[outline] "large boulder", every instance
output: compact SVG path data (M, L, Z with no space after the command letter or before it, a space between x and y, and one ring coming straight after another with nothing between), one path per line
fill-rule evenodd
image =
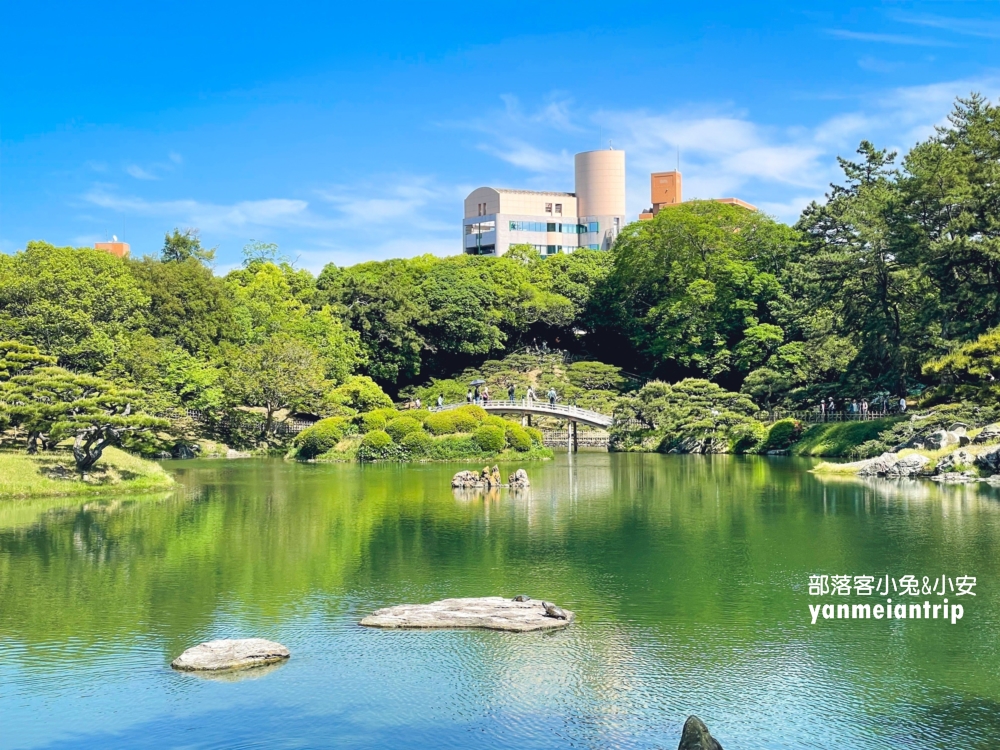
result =
M975 466L990 474L1000 473L1000 444L980 453L975 459Z
M898 460L892 465L887 468L885 475L888 478L906 478L915 476L924 473L931 460L920 454L911 454Z
M936 450L954 445L959 445L961 441L960 436L948 430L937 430L932 432L924 438L924 444L927 449Z
M690 715L684 725L680 742L677 750L723 750L722 745L712 736L704 723L696 715Z
M454 488L461 489L483 487L484 483L480 475L476 472L465 470L456 473L453 477L451 485Z
M428 604L406 604L380 609L361 620L360 624L367 627L417 629L433 629L476 628L522 632L565 627L574 620L574 612L563 609L565 620L548 616L541 600L520 602L500 597L446 599Z
M883 476L899 461L898 457L895 453L887 452L875 458L869 459L859 462L855 462L859 467L857 472L859 476Z
M959 471L963 471L966 467L970 467L974 465L975 457L971 452L964 448L959 449L945 456L939 460L935 469L935 474L941 474Z
M976 444L984 444L996 442L1000 442L1000 423L992 423L987 425L980 431L972 442Z
M516 472L510 475L508 481L509 486L513 489L518 489L530 487L530 482L527 474L524 469L518 469Z
M214 671L252 668L282 661L290 657L290 651L281 644L261 638L250 638L246 639L223 639L206 642L186 650L170 664L172 668L184 671Z

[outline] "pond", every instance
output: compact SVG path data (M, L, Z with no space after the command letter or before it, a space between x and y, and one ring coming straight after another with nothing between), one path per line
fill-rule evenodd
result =
M273 460L172 462L179 488L156 496L94 501L11 501L0 503L0 742L2 748L306 748L674 748L685 716L696 712L728 750L743 748L994 748L1000 733L1000 605L995 594L1000 566L1000 498L991 487L819 479L798 459L581 453L527 466L534 486L526 494L455 495L449 477L464 465L302 465ZM515 595L522 592L576 610L578 621L560 632L518 634L482 631L381 631L358 627L358 619L379 606L460 596ZM863 596L810 595L810 575L978 577L961 620L812 619L809 604L866 601ZM187 647L210 638L260 636L283 642L293 653L287 664L234 679L209 679L172 671L168 663ZM941 595L897 596L897 600L942 602Z

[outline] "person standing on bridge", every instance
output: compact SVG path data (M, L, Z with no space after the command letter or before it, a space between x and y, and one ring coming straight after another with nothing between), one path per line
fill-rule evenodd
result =
M557 393L553 385L549 390L547 395L550 405L555 405L557 398Z
M418 396L415 400L415 408L419 411L422 407L421 399Z
M437 398L437 407L440 409L444 404L444 399L443 394L439 394Z
M536 401L536 395L532 385L529 385L526 392L526 401L530 406L535 399Z
M467 404L471 404L473 401L473 393L471 389L467 391L466 399L467 403Z
M508 401L514 402L516 393L515 386L513 382L511 382L508 387Z
M489 401L490 395L489 391L488 386L484 385L481 392L481 396L483 404L487 404Z

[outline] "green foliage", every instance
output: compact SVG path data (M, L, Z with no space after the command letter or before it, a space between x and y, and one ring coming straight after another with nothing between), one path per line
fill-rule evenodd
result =
M378 409L392 407L392 399L368 376L356 375L348 378L341 384L326 394L325 399L327 404L348 414L368 412Z
M530 450L532 446L532 439L528 432L519 425L511 422L506 422L504 426L506 442L509 447L516 451L522 452Z
M344 419L340 417L332 417L321 420L298 434L295 439L294 444L297 448L298 458L311 459L334 448L344 437Z
M199 263L211 264L215 258L215 248L205 249L201 245L198 229L187 229L182 233L176 227L172 233L165 234L164 246L161 252L161 259L164 264L183 262L193 260Z
M849 457L858 455L859 446L866 442L877 438L880 433L891 427L896 420L891 418L862 421L834 422L811 425L804 431L800 440L792 446L792 454L799 456Z
M399 460L405 457L401 446L395 444L389 434L382 430L375 430L365 434L358 448L357 455L358 460L365 462L370 462L384 460Z
M454 431L464 433L473 432L480 425L482 420L476 418L476 415L463 409L454 410L453 420L454 424Z
M455 419L456 413L453 409L448 411L431 413L424 421L424 427L433 435L443 435L456 432L456 421Z
M730 452L737 453L757 453L764 449L769 435L768 430L763 424L754 420L746 420L734 424L729 430L730 446Z
M530 438L533 444L537 446L542 446L544 442L544 437L542 431L533 427L522 428Z
M28 452L36 452L39 443L48 447L65 438L74 438L74 459L79 470L88 471L101 457L105 448L120 444L123 435L167 428L168 422L132 410L132 405L138 395L135 391L124 390L107 380L89 375L76 374L59 367L40 367L29 373L15 376L3 384L0 396L9 423L22 428L28 434Z
M767 433L766 444L764 447L768 450L782 450L787 449L800 438L803 430L802 423L794 419L789 418L776 421L770 427Z
M426 453L427 458L434 460L453 460L460 459L481 458L486 456L472 435L464 434L458 435L452 434L434 438Z
M765 433L757 429L758 423L753 417L758 408L744 395L727 391L715 384L704 380L687 379L672 385L658 381L649 382L633 397L622 398L616 415L621 419L635 421L649 426L644 428L627 423L613 427L611 431L612 446L618 450L654 449L667 452L726 452L737 447L745 451L757 448L752 443Z
M25 344L15 341L0 341L0 381L8 380L12 377L28 373L39 367L55 365L57 358L42 354L36 346Z
M624 384L624 379L620 374L621 368L595 361L580 361L570 364L566 370L566 376L569 382L578 387L590 391L596 390L611 391L620 391Z
M473 435L475 441L482 451L489 453L496 453L502 451L506 445L505 430L501 427L490 425L484 425L477 428Z
M399 416L387 422L384 430L391 436L395 442L400 443L405 436L415 431L419 431L423 428L421 422L410 416Z
M485 420L488 416L488 412L480 406L475 404L469 404L459 407L455 410L456 414L464 415L479 423Z
M0 254L0 338L37 346L47 354L56 356L60 365L82 372L95 372L111 360L119 334L142 327L149 299L130 273L128 262L107 253L88 248L55 247L45 242L29 242L25 250L12 255Z
M399 443L409 456L418 458L427 456L431 451L435 440L425 431L418 429L405 435Z
M1000 405L995 402L984 404L964 402L938 405L923 414L912 414L909 418L896 420L875 436L868 437L853 449L851 454L862 457L870 457L892 450L913 438L919 439L936 430L946 429L955 422L961 422L972 428L985 425L1000 420Z
M242 404L264 408L266 416L264 431L269 433L275 412L281 409L306 409L318 403L325 389L324 369L315 351L298 340L280 336L275 336L259 344L254 344L230 352L224 378L225 392Z
M488 415L482 419L482 424L496 426L505 429L508 421L497 415Z
M384 414L379 411L374 411L360 415L360 420L359 427L363 433L367 433L375 431L384 431L388 423L388 421Z
M711 201L692 201L659 212L653 220L629 224L615 244L613 266L608 282L611 297L608 312L620 332L662 372L692 372L715 378L740 369L752 354L756 344L748 342L761 337L753 330L762 323L769 324L767 341L775 327L772 308L782 293L779 278L797 243L795 231L759 213Z
M1000 373L1000 326L979 336L976 340L957 347L944 356L930 360L923 365L922 372L945 388L966 396L988 398L991 393L995 395L1000 387L996 380L994 373Z
M142 292L150 298L145 317L145 330L152 336L174 342L193 355L211 356L223 341L241 339L240 329L235 323L237 313L225 282L214 275L211 270L194 258L161 263L146 257L142 261L130 263L130 270Z

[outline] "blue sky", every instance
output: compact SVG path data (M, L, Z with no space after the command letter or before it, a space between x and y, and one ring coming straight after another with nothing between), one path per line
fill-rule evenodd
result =
M477 185L572 191L572 154L612 144L627 151L629 212L632 217L648 204L648 172L674 168L679 150L686 197L738 196L789 222L837 176L836 155L850 155L863 137L904 151L945 119L953 97L977 90L995 99L1000 91L1000 2L888 2L540 3L227 3L1 2L0 143L0 250L11 253L32 239L83 246L116 234L131 243L133 255L158 253L165 230L197 226L206 245L217 246L220 272L239 262L241 246L252 239L275 242L304 268L428 253L459 253L462 198Z

